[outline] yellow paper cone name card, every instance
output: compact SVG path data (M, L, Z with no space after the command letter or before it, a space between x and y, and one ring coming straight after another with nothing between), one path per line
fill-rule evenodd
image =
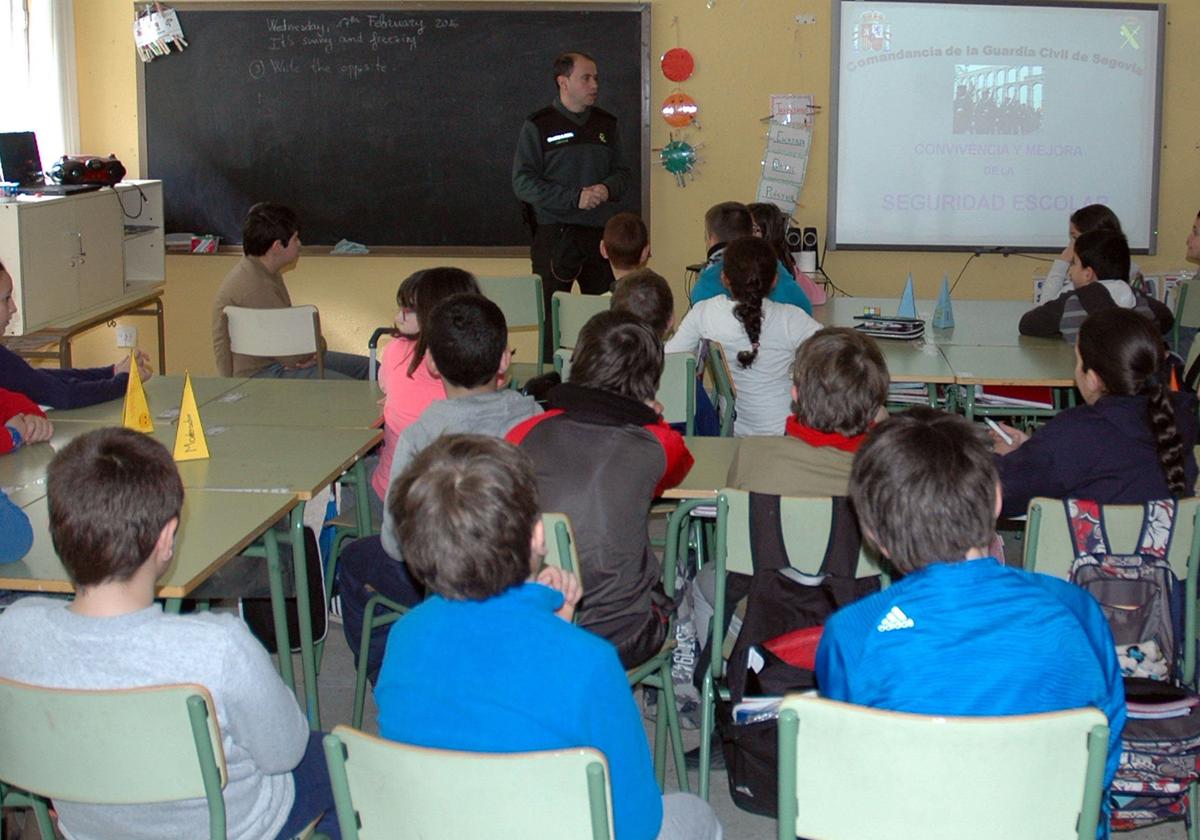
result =
M136 358L136 350L131 350L127 389L124 400L122 425L126 428L145 433L152 433L154 429Z
M185 380L180 409L173 458L177 461L185 461L206 459L210 457L189 373L185 369Z

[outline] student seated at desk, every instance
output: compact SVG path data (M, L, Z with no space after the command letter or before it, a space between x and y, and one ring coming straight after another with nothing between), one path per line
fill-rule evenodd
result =
M787 496L845 496L854 455L872 425L887 416L885 407L890 383L887 365L875 341L852 328L832 327L817 331L797 348L792 366L792 412L787 418L783 436L759 436L743 438L730 466L727 484L737 489Z
M501 437L518 423L542 412L534 399L502 386L511 359L505 316L496 304L481 295L463 293L446 298L433 311L422 328L429 354L424 364L445 384L446 399L432 402L415 422L399 435L391 464L389 487L419 452L443 434L472 433ZM397 537L392 505L386 505L380 536L355 540L342 552L338 572L345 635L356 660L360 649L362 620L367 601L377 593L409 606L419 603L424 594L407 572L402 543ZM388 628L380 627L368 642L370 648L367 675L373 684L383 659Z
M3 425L0 435L0 455L8 454L25 445L48 441L53 433L53 427L38 406L20 394L0 389L0 421ZM25 513L10 500L7 495L0 491L0 564L10 563L21 559L31 549L33 537L30 523ZM0 589L0 605L8 600L8 592Z
M1075 380L1085 404L1061 412L1030 436L1010 426L1001 426L1013 441L1008 443L992 433L1005 500L1004 516L1023 515L1033 496L1084 498L1102 503L1124 504L1193 495L1198 473L1193 451L1199 436L1195 395L1168 390L1166 379L1168 375L1161 338L1152 323L1132 310L1109 308L1088 316L1080 329L1076 346Z
M128 355L113 365L96 368L34 368L19 356L5 347L0 346L0 388L20 393L36 403L58 409L79 408L123 397L127 388L130 359ZM17 311L13 295L13 279L0 262L0 336L6 330L12 317ZM152 376L148 355L140 351L136 354L138 372L143 382Z
M726 247L737 238L754 236L753 219L746 205L736 202L722 202L710 208L705 215L705 239L708 250L707 262L690 294L690 300L693 305L710 298L729 295L729 291L722 281L724 255ZM772 301L794 305L811 314L811 303L783 263L776 260L774 264L777 281L769 290L769 297Z
M601 241L599 245L601 256L608 261L614 278L614 284L629 273L645 268L651 255L648 230L643 220L636 214L629 212L615 214L605 225Z
M666 633L671 602L659 588L660 564L649 543L648 520L652 499L679 483L694 463L682 437L664 422L654 402L663 365L662 343L646 323L628 312L607 311L594 315L581 330L573 358L569 381L549 391L546 413L515 426L506 437L533 459L544 510L568 514L575 532L585 593L579 614L579 625L613 642L625 667L638 666L659 650Z
M736 489L781 496L847 496L854 456L873 425L887 417L885 406L890 380L885 360L873 339L851 328L831 327L816 332L797 349L792 370L793 413L788 417L784 436L752 436L741 440L729 468L726 484ZM707 639L715 595L714 564L707 564L697 573L693 601L697 638ZM748 589L749 576L730 574L731 608Z
M798 267L786 239L789 219L777 205L769 202L760 202L747 205L753 219L754 235L760 236L771 245L778 259L800 287L812 306L826 303L827 295L824 288L818 285Z
M0 490L0 564L16 562L25 556L32 546L33 540L32 528L26 514L10 500L4 492ZM0 603L5 603L8 594L5 590L0 590Z
M1119 219L1110 208L1102 204L1093 204L1079 208L1070 215L1068 229L1069 241L1048 272L1036 301L1039 305L1056 299L1070 286L1068 275L1074 255L1074 242L1083 234L1098 230L1105 230L1123 233ZM1133 287L1141 276L1141 268L1131 260L1128 278L1129 286Z
M648 324L664 342L674 328L675 323L673 294L665 278L650 269L644 268L625 275L614 284L610 310L630 312ZM717 436L720 432L719 416L703 385L703 370L698 370L695 389L695 401L694 434L698 436ZM675 430L683 433L687 427L685 422L671 424Z
M645 732L621 665L611 643L570 624L582 591L574 575L542 566L546 539L540 518L537 483L530 459L511 445L486 437L453 434L437 440L416 457L394 485L388 503L412 572L430 589L431 597L393 625L376 693L380 734L385 738L426 747L493 752L512 752L589 746L600 750L607 759L611 786L614 836L623 840L719 840L723 833L710 807L697 797L679 792L662 796L655 781ZM538 807L538 790L528 790L528 807Z
M989 554L1002 497L986 434L964 418L922 407L891 417L874 429L856 455L849 488L862 533L902 576L888 588L840 609L828 620L815 658L819 694L830 699L883 709L929 715L984 716L1027 714L1094 706L1107 715L1110 731L1104 786L1110 785L1117 769L1126 711L1122 677L1108 624L1096 600L1081 588L1063 580L1007 567Z
M0 433L0 455L14 451L24 445L49 441L53 435L53 426L39 406L22 394L0 388L0 424L4 425Z
M737 396L737 415L734 427L735 436L783 434L790 407L791 367L796 349L807 338L820 329L820 324L799 308L770 299L768 293L776 284L776 259L770 246L760 238L748 236L733 241L724 252L720 279L732 297L720 296L706 299L692 307L666 346L666 352L696 352L702 340L719 341L725 350Z
M229 377L317 378L316 354L273 358L241 355L231 352L226 306L262 309L290 308L292 303L281 272L299 261L301 244L298 218L293 210L285 206L263 202L251 207L243 223L242 230L244 256L223 280L214 300L212 316L213 349L219 376ZM369 363L365 356L325 350L323 337L321 343L325 379L368 379Z
M391 472L391 463L398 436L421 415L430 404L447 396L444 383L430 371L425 362L429 339L422 333L422 324L428 322L435 307L444 299L458 293L481 293L474 276L460 268L438 267L415 272L402 282L396 296L399 311L395 317L397 337L385 345L379 362L378 383L384 394L384 438L377 466L371 478L373 488L379 503L378 511L381 516Z
M319 733L311 733L291 691L283 684L266 651L237 616L205 612L182 616L166 615L154 600L156 580L170 567L184 492L172 455L152 437L122 428L103 428L74 439L51 462L47 476L50 536L77 596L73 601L35 597L22 598L0 614L0 676L31 684L70 689L120 689L189 682L206 686L214 699L229 776L223 793L230 840L289 838L325 811L319 830L339 837ZM107 805L54 801L64 834L82 840L208 836L208 807L202 798L150 804Z
M1079 236L1075 241L1069 275L1072 289L1026 313L1020 320L1019 329L1022 335L1046 337L1060 336L1073 343L1083 321L1089 314L1114 307L1134 310L1155 323L1161 333L1169 332L1174 322L1174 316L1164 304L1131 289L1125 279L1130 269L1130 253L1126 237L1117 231L1099 229Z

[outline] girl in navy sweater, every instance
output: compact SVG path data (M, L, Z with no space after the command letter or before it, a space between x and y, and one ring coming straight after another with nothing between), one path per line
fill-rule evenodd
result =
M1115 308L1092 313L1082 324L1077 341L1075 380L1085 404L1062 412L1031 437L1008 425L1003 428L1013 441L1009 445L993 433L1004 500L1003 516L1022 515L1033 496L1082 498L1105 503L1138 503L1155 499L1193 495L1198 471L1193 451L1198 435L1195 396L1169 391L1162 341L1155 326L1135 311Z

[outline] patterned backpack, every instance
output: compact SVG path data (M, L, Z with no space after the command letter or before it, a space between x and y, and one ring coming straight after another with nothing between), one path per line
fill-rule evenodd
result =
M1064 502L1073 542L1075 557L1069 579L1094 595L1109 622L1124 677L1129 714L1123 732L1120 765L1112 787L1113 806L1110 826L1115 830L1127 830L1185 816L1188 787L1200 774L1200 697L1179 684L1184 644L1196 644L1184 638L1185 591L1168 562L1177 504L1171 499L1144 503L1143 520L1135 554L1113 553L1105 527L1102 506L1094 502L1069 499Z

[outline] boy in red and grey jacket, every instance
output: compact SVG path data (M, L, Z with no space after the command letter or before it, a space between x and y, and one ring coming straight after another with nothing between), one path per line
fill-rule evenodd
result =
M584 594L578 613L578 624L614 642L625 668L639 665L660 649L666 633L670 602L659 588L659 563L651 549L647 525L651 500L684 479L694 462L681 436L666 424L654 399L664 363L661 339L642 321L628 312L599 312L583 327L571 364L570 381L549 391L546 413L515 426L506 437L528 454L534 463L543 510L567 513L575 530Z

